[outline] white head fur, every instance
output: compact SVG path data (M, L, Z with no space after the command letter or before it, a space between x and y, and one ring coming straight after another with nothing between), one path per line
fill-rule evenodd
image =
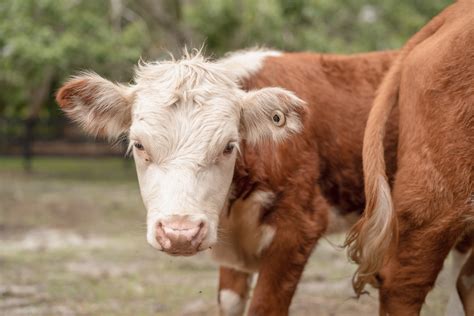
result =
M238 147L242 139L256 146L262 140L280 141L290 134L299 132L302 127L300 115L304 103L290 91L274 87L246 92L239 87L237 72L243 69L233 69L229 60L210 62L198 52L193 55L186 54L182 59L142 64L136 69L135 83L128 86L115 84L95 74L83 74L73 78L62 87L57 96L57 101L68 115L81 124L88 133L114 138L124 133L128 134L136 166L142 196L147 212L147 240L154 247L172 254L187 255L209 248L216 242L219 215L225 206L232 179ZM285 115L285 124L276 124L271 119L276 110Z

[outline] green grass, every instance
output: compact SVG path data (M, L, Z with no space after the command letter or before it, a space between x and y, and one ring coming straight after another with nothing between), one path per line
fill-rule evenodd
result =
M22 176L42 178L49 178L67 180L111 182L127 182L136 181L135 169L133 159L129 158L111 158L107 157L93 158L85 158L39 157L33 159L31 174L24 171L23 159L16 157L0 157L0 172L17 176Z

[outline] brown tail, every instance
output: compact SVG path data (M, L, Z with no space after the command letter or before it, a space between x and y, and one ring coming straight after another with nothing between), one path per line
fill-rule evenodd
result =
M350 231L344 245L348 247L348 255L355 262L360 264L353 278L353 287L358 296L362 293L366 283L375 284L374 279L375 274L381 269L391 244L397 241L397 220L392 202L390 188L386 175L384 155L384 145L385 127L392 109L398 102L402 64L405 58L414 47L433 34L440 28L444 21L444 12L432 20L414 36L409 40L381 83L368 118L363 143L363 164L365 187L366 206L363 215Z

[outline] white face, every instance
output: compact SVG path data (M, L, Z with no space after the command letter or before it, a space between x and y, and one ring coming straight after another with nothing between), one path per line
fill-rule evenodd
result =
M224 94L215 86L216 93L207 98L198 96L182 100L170 105L164 105L152 97L154 94L152 90L138 91L132 113L132 123L129 136L133 151L142 197L147 210L147 241L155 248L176 254L192 254L198 251L207 249L217 241L217 229L219 216L225 204L231 183L240 139L239 130L240 119L239 100L228 93Z
M240 89L226 68L222 64L209 62L198 56L177 61L145 65L138 68L134 86L123 86L114 84L94 74L87 74L73 79L64 85L57 95L57 100L67 114L78 122L90 133L113 137L128 133L137 171L142 198L147 211L147 242L155 248L175 255L191 255L199 251L207 249L217 242L217 233L219 217L226 205L241 140L245 139L249 144L257 146L261 140L277 142L302 128L300 117L304 103L290 92L279 88L268 88L247 92Z

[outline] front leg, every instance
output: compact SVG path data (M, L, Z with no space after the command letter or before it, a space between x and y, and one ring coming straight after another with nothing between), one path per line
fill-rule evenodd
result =
M246 304L250 288L250 284L252 275L250 273L238 271L234 269L225 267L221 267L219 273L219 290L218 294L219 312L221 316L240 316L244 314Z
M328 219L328 205L322 196L318 195L306 205L295 205L294 200L278 203L278 209L273 212L267 222L277 230L269 247L263 252L259 271L259 275L248 314L252 316L261 315L288 315L290 304L307 261L317 241L326 230Z

